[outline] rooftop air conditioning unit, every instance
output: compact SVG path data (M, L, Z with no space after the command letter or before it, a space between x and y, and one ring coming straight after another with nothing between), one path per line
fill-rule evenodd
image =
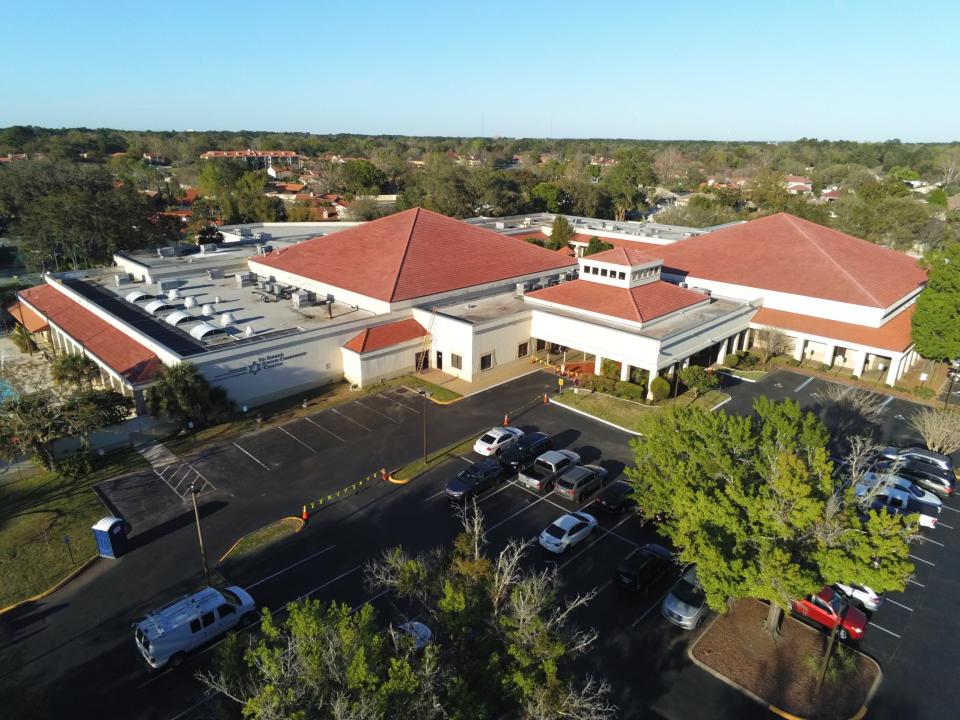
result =
M217 279L222 279L224 276L224 272L222 268L214 268L207 271L208 278L212 280Z
M170 247L164 247L157 250L158 256L162 258L169 257L175 257L175 249Z
M687 289L689 287L688 283L684 282L680 282L679 285L679 287L683 289Z
M249 325L245 328L244 332L244 336L250 338L248 337L252 337L255 334L253 329L251 325Z
M202 255L210 253L215 253L217 250L217 245L214 243L205 243L200 245L200 251Z
M119 287L132 281L132 273L115 273L114 276L114 282L116 287Z
M262 232L258 232L253 234L254 241L255 240L262 240L263 238L263 234Z
M158 288L162 293L170 289L179 287L180 283L179 279L168 279L164 280L158 280Z
M518 297L522 297L525 293L526 288L526 284L522 282L516 283L516 290L515 295Z
M220 324L222 327L226 327L236 322L236 320L233 312L228 311L222 314L219 319Z
M504 230L506 226L504 222L500 221L499 221L495 223L495 228L498 230Z

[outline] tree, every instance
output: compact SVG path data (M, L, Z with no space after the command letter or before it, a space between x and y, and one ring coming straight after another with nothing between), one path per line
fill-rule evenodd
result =
M574 231L566 217L559 215L553 220L551 231L550 238L547 244L548 249L558 250L569 246L570 242L574 236Z
M349 208L349 216L351 220L368 221L373 220L382 216L382 211L376 199L372 197L359 197L351 201Z
M52 379L59 385L75 388L90 387L93 381L99 378L100 374L98 366L84 354L76 353L65 353L56 356L52 362L50 367Z
M940 361L950 361L960 358L960 243L954 243L942 253L934 254L931 258L927 285L918 297L912 320L912 334L917 351L925 358Z
M375 165L368 160L360 159L348 160L339 168L339 189L354 195L378 195L388 182L387 176Z
M768 363L771 358L788 353L793 347L794 341L781 330L773 328L762 330L757 330L755 334L755 342L754 347L758 349L762 356L764 366Z
M939 206L943 208L948 207L948 198L943 189L938 188L928 193L926 197L928 204Z
M714 373L709 373L702 367L695 365L691 365L686 368L681 369L678 374L680 381L687 387L693 390L694 398L698 397L703 391L715 388L718 384L718 379Z
M924 408L912 415L909 421L910 427L917 431L923 439L927 447L934 452L949 454L960 450L960 414L951 410Z
M196 235L196 244L214 244L223 242L224 238L223 234L216 225L205 225L199 229Z
M231 411L232 405L221 387L212 387L200 373L196 366L188 362L181 362L176 365L164 367L155 377L153 385L148 388L145 397L150 414L156 417L162 415L169 417L182 427L191 419L197 427L201 427L226 415Z
M902 517L862 510L854 500L853 489L837 478L827 452L828 432L816 417L792 401L775 403L761 396L755 403L755 418L675 406L649 419L642 436L632 441L635 465L625 472L646 513L664 515L661 531L675 544L681 561L695 563L709 606L723 613L731 600L748 596L770 602L765 628L773 637L791 600L818 591L823 585L838 581L862 583L880 591L902 589L913 569L908 559L908 540L915 525Z
M537 210L545 210L551 213L559 213L566 212L569 204L569 199L561 186L552 182L542 182L533 187L531 194L531 198Z
M935 168L939 179L943 186L951 185L960 180L960 148L952 147L940 153L935 163Z
M89 389L73 394L64 407L64 414L68 424L70 434L80 435L86 446L88 433L102 428L118 424L129 416L134 406L132 399L112 390L95 390Z
M658 376L650 383L650 391L655 401L661 401L667 398L671 392L670 383L663 377Z
M583 253L584 257L615 248L612 244L602 241L597 236L592 236Z

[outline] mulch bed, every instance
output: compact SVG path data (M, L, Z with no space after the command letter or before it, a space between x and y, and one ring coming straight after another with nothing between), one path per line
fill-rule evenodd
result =
M832 720L851 717L865 704L869 691L879 673L879 666L871 659L857 652L857 673L832 685L825 683L818 699L814 697L817 673L805 658L811 655L822 659L828 640L827 636L789 616L784 617L781 637L775 642L764 633L763 624L769 607L755 600L745 599L739 601L707 629L693 649L693 655L697 660L773 705L792 714L818 720Z

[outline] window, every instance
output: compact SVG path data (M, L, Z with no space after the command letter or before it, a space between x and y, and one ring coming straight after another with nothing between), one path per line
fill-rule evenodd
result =
M451 354L451 366L455 369L462 370L462 356L455 354Z
M588 274L591 272L591 268L588 266L584 266L583 268L583 272L584 274Z
M202 615L200 619L202 627L206 628L214 622L214 614L212 611Z
M619 271L618 274L618 279L620 280L624 280L625 278L625 272L623 271Z
M196 618L190 622L190 629L192 633L196 633L201 630L201 626L200 619Z
M229 604L223 604L218 608L217 612L220 619L223 619L227 617L236 613L236 608Z
M596 275L600 274L599 273L599 268L595 266L592 266L590 272L591 270L591 274Z
M600 272L600 276L602 277L606 277L608 276L608 272L606 268L602 268Z
M518 345L518 358L522 358L526 357L529 353L529 342L523 342Z
M546 341L541 339L537 339L536 342L536 351L541 351L545 349L546 347Z
M488 353L480 357L480 370L485 371L491 369L492 365L492 353Z

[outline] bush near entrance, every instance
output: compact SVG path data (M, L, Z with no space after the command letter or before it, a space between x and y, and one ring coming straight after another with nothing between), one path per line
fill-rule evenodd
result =
M659 402L664 400L669 396L671 389L670 383L664 378L657 376L652 382L650 386L650 390L654 400Z
M736 368L740 362L740 358L739 354L735 353L731 353L725 356L724 365L729 368Z

